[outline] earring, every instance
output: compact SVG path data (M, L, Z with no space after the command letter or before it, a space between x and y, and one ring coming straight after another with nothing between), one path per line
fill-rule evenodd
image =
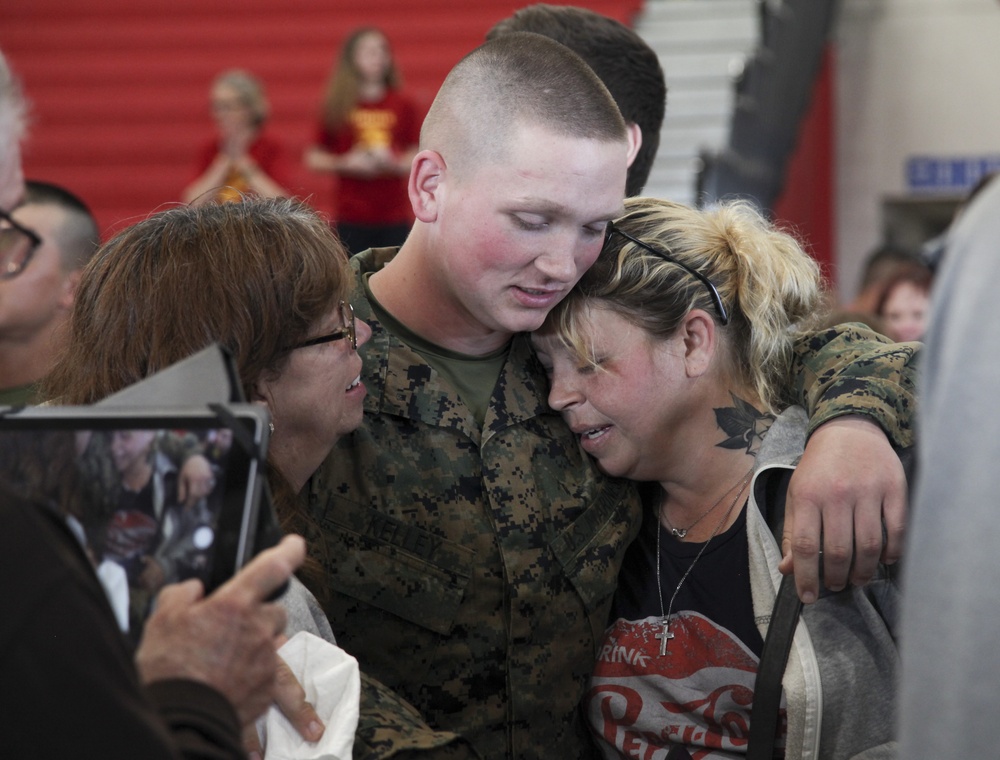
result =
M274 434L275 429L273 421L268 421L268 426L270 434Z

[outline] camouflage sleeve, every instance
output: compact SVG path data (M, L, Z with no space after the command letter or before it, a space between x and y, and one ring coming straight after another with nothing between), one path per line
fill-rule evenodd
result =
M353 750L353 760L382 760L389 757L398 760L478 760L479 755L463 737L451 732L434 730L424 720L415 708L378 681L361 672L360 712Z
M862 414L877 422L896 447L913 446L916 397L915 386L921 343L895 343L857 322L802 334L795 343L792 367L792 380L796 403L802 404L810 413L809 433L823 423L841 415Z

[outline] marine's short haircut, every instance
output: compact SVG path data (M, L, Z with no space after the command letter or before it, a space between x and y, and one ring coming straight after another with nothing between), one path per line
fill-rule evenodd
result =
M459 161L470 166L503 161L515 128L521 125L539 126L568 137L614 142L626 140L625 124L608 90L589 66L568 48L541 35L530 33L515 33L487 42L464 57L447 76L431 107L421 130L420 148L440 151L453 166Z
M570 6L557 6L540 3L519 10L509 17L497 23L487 34L488 40L515 32L536 32L564 44L582 57L591 67L609 90L626 122L637 124L642 131L642 143L633 164L629 167L626 194L630 196L638 195L645 185L658 149L665 111L667 91L664 74L657 54L635 31L616 20L587 9Z

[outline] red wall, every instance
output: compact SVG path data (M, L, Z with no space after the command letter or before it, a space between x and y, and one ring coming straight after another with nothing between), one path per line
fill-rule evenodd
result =
M356 26L372 24L384 29L392 42L407 88L427 106L447 72L464 54L482 42L491 25L526 3L493 0L31 0L4 0L0 24L0 46L24 83L33 107L33 122L24 153L26 176L61 183L91 204L105 233L174 201L192 176L192 161L199 145L213 134L207 106L209 83L223 68L247 67L264 81L272 106L271 127L297 157L311 140L320 95L342 39ZM642 0L580 0L575 2L630 24ZM326 211L331 190L328 180L300 170L297 189Z
M793 230L820 264L827 279L833 281L836 269L834 262L834 196L833 192L834 170L834 64L832 47L828 45L813 93L813 99L800 131L798 144L788 166L785 190L775 204L774 215L777 220Z

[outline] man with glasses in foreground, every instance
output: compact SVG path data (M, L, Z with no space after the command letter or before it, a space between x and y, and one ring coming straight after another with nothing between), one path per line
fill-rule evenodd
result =
M71 310L81 270L97 249L99 234L95 220L84 203L69 191L50 183L28 182L24 202L10 214L0 209L0 404L13 406L37 402L37 384L46 374L65 342L65 325Z
M8 212L0 208L0 281L14 278L23 272L29 262L42 241L38 234L32 230L19 224Z
M303 506L319 530L310 539L327 574L325 607L340 644L357 657L363 670L400 692L435 728L464 734L484 758L580 758L591 750L577 707L585 692L625 549L639 528L640 506L632 486L597 472L574 434L546 404L547 382L525 334L538 328L599 254L608 222L622 213L629 143L624 122L608 92L579 56L541 35L516 33L493 39L462 60L448 76L427 116L408 184L417 222L402 248L364 251L352 259L357 279L351 301L374 333L364 350L365 422L341 440L308 484ZM798 384L815 424L862 408L896 431L896 409L912 401L898 365L864 357L881 344L852 344L849 352L824 351L834 333L813 335L799 346ZM817 431L809 445L824 473L804 459L799 478L837 477L849 499L832 510L851 523L855 482L864 483L878 521L887 492L900 499L901 466L880 430L847 426ZM901 526L893 522L889 531L897 541Z

